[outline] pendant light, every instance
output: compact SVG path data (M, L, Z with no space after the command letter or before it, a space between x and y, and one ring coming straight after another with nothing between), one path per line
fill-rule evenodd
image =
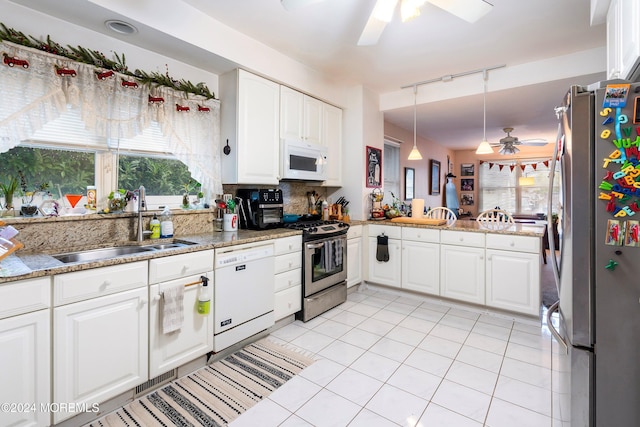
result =
M413 85L414 95L414 142L413 147L408 157L408 160L421 160L422 156L417 148L417 85Z
M488 74L486 68L483 71L483 139L476 151L476 154L493 154L493 149L488 142L486 138L486 102L487 84Z

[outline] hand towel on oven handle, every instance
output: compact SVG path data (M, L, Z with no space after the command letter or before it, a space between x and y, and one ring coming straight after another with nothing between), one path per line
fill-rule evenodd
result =
M184 285L180 284L163 290L162 295L162 331L165 334L181 329L184 319Z
M382 235L377 235L377 244L376 257L377 261L384 262L389 262L388 240L388 236Z

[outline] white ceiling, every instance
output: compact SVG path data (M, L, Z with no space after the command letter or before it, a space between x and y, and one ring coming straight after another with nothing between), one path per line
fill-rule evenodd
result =
M385 120L413 131L413 91L403 86L448 75L505 64L504 70L489 71L487 106L487 138L493 142L503 136L502 127L515 127L514 135L520 138L554 138L556 125L553 107L557 105L570 84L586 84L604 78L606 31L605 24L590 26L590 0L490 0L494 9L474 24L470 24L428 3L422 8L422 16L403 24L397 15L387 26L376 46L361 47L356 44L376 0L324 0L294 11L285 11L278 0L173 0L169 2L137 2L135 8L165 8L168 14L186 3L230 27L344 84L351 85L361 84L385 98L406 92L402 101L383 108ZM419 87L418 130L419 135L455 149L474 148L482 137L482 74L458 77L449 83L439 82ZM236 65L172 36L155 30L150 21L146 23L134 22L141 32L127 41L208 70L223 72ZM102 24L106 18L114 18L114 13L92 0L66 0L58 3L42 0L12 0L17 3L100 32L106 32ZM582 67L570 60L554 65L544 83L525 65L600 48L596 67ZM452 91L451 99L434 101L426 98L436 85L451 85ZM175 26L188 26L189 22L176 19ZM500 84L507 80L519 82L511 85ZM515 74L532 74L526 78Z

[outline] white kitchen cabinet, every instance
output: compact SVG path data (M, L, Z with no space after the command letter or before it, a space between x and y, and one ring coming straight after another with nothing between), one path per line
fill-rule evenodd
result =
M279 152L280 130L280 85L276 83L243 70L239 69L221 75L219 81L221 104L221 144L229 143L230 153L221 157L222 179L224 184L258 184L277 185L279 181L279 167L280 157Z
M53 279L53 402L94 404L103 402L148 380L148 338L149 334L148 295L148 261L135 262L56 275ZM54 424L77 414L72 412L60 411L53 414Z
M362 272L363 242L362 238L363 226L361 225L357 225L353 226L350 226L347 235L347 286L350 287L361 283L363 279Z
M326 179L322 185L325 186L342 186L342 110L329 104L323 103L322 108L323 115L322 122L323 130L321 134L322 138L321 143L328 148L326 171Z
M486 263L486 302L487 306L498 308L535 316L539 315L541 295L540 297L541 243L540 238L527 236L497 235L488 234L487 238Z
M274 319L276 321L295 313L301 310L302 294L302 236L291 236L274 240L275 285L274 286Z
M640 63L640 3L636 0L612 0L610 4L609 11L607 15L607 72L608 78L621 78L635 81L640 75L639 65Z
M440 262L440 287L441 295L448 298L484 305L485 301L485 234L448 230L441 230Z
M148 291L147 286L131 290L61 306L54 308L53 323L54 334L53 339L53 401L61 403L93 404L103 402L148 380ZM53 414L54 424L77 414L73 412L61 411Z
M199 274L150 286L150 298L149 323L150 334L149 339L149 377L154 378L159 375L193 360L213 350L213 303L210 303L211 310L205 315L199 314L197 310L198 298L203 289L201 276L205 276L208 280L207 292L213 299L213 270L203 274ZM184 317L183 326L178 330L164 334L162 328L162 292L174 286L184 286ZM213 267L213 255L209 267Z
M367 226L368 244L368 254L367 281L374 283L400 288L401 284L402 255L401 232L402 228L394 226L372 224ZM389 261L377 261L377 238L380 234L388 237L388 245Z
M440 295L440 231L433 229L402 227L402 288L433 295Z
M0 300L3 301L0 311L0 375L0 383L4 384L0 391L0 402L19 405L14 408L0 411L0 426L48 426L51 422L49 412L40 412L40 405L51 403L50 394L51 375L50 362L50 302L51 280L47 277L0 285Z
M323 112L323 102L307 95L285 86L280 86L280 138L298 140L311 143L321 144Z

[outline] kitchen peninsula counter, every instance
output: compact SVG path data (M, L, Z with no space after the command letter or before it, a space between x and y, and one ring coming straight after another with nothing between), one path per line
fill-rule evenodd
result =
M372 224L388 226L419 228L460 231L486 233L540 237L544 235L546 227L544 220L536 223L515 223L514 225L504 228L493 227L483 225L473 220L457 220L453 226L439 225L441 226L407 223L399 223L388 220L367 220L359 223L366 224Z

